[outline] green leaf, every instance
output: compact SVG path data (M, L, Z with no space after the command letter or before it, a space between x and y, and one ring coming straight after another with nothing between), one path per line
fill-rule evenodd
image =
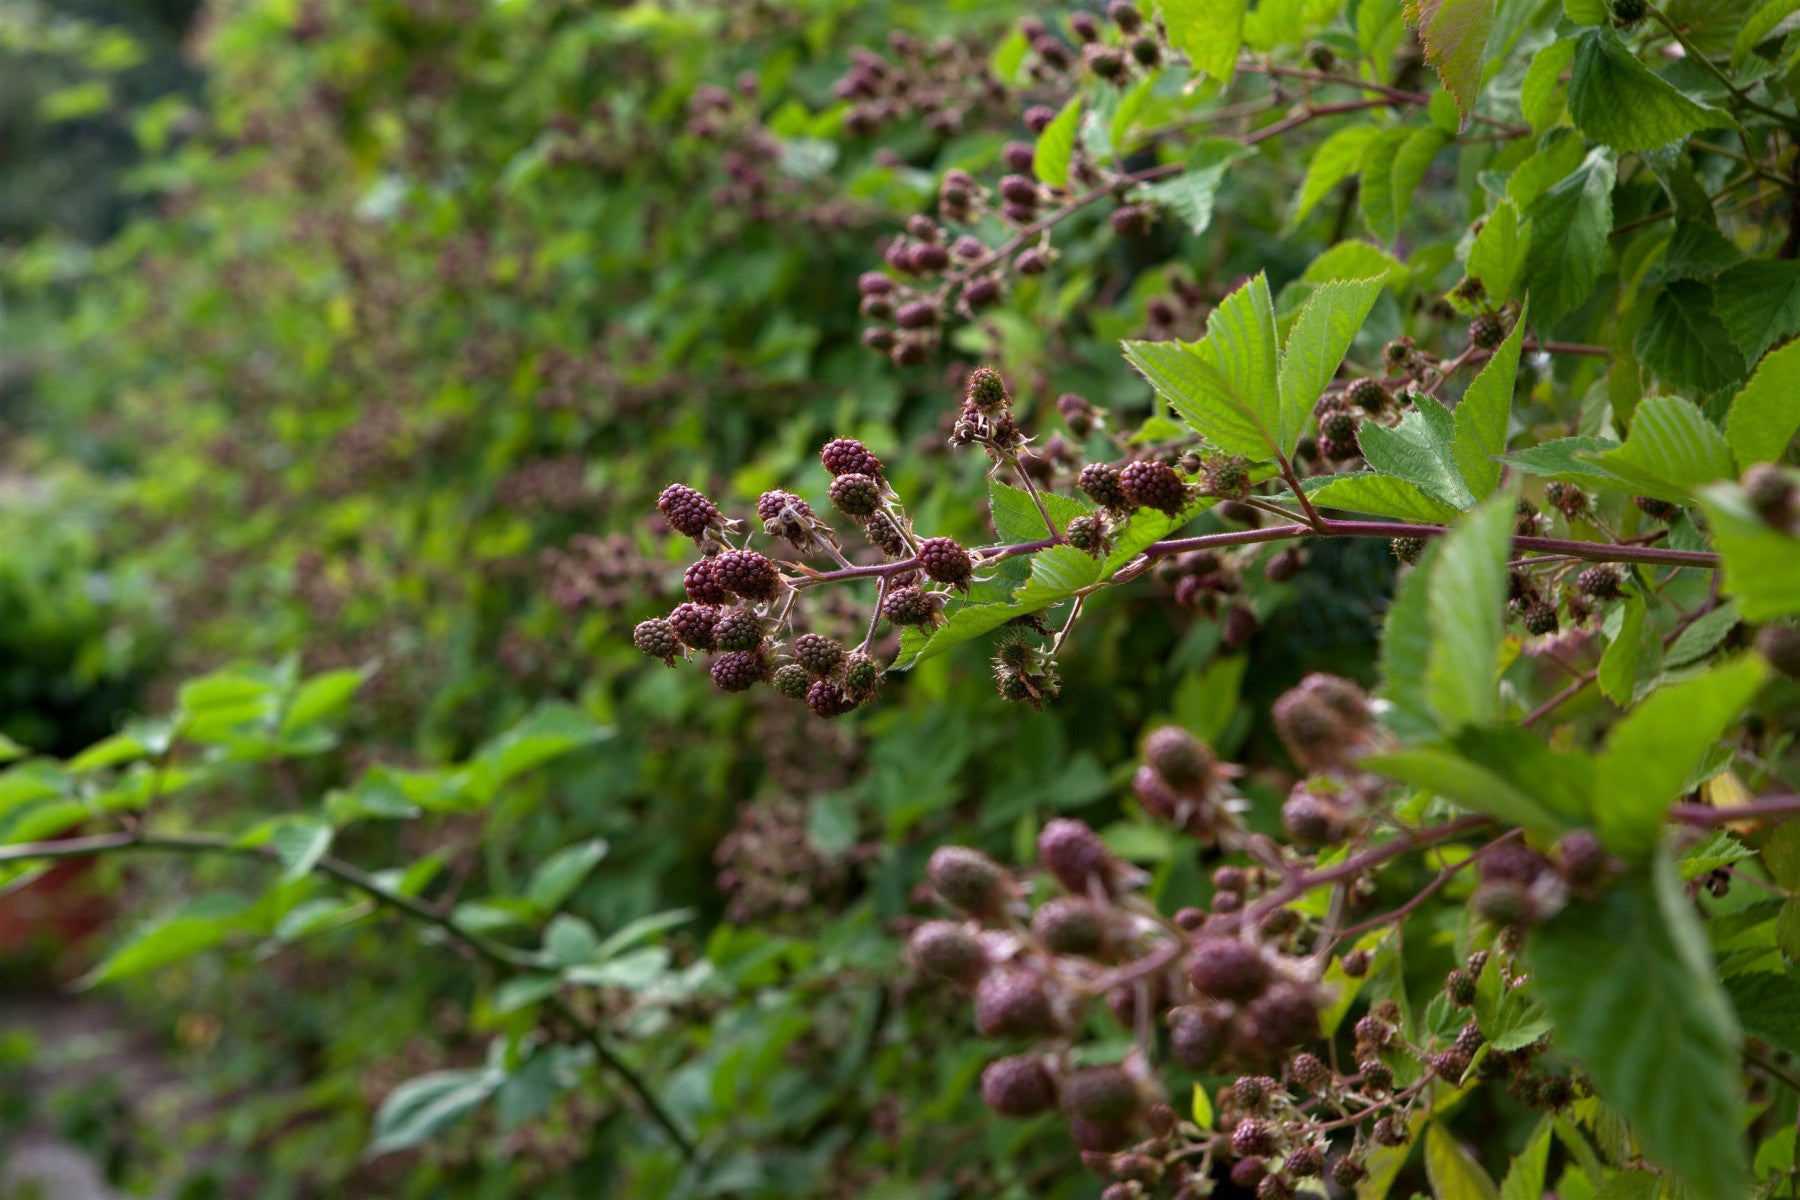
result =
M239 927L237 919L244 913L245 905L240 899L227 896L210 896L187 904L169 916L145 926L131 935L81 981L84 988L131 977L181 961L219 945Z
M1232 164L1254 153L1240 142L1231 139L1207 138L1199 141L1189 156L1186 168L1179 176L1136 188L1137 196L1166 206L1179 217L1195 235L1204 233L1211 223L1216 195Z
M1800 261L1751 260L1722 273L1714 282L1714 314L1728 331L1747 363L1756 364L1772 344L1800 332Z
M566 703L551 703L543 706L509 730L485 744L476 754L468 769L468 790L478 803L489 802L505 783L527 771L584 746L590 745L611 735L611 731L600 726L582 709Z
M330 847L335 829L327 822L317 817L295 817L284 821L273 829L270 835L270 844L283 868L282 878L286 880L298 879L310 873Z
M1789 891L1800 890L1800 819L1792 819L1777 827L1765 842L1761 853L1764 863L1775 882Z
M1734 1009L1748 1034L1765 1040L1788 1054L1800 1054L1800 970L1791 970L1785 973L1751 972L1730 977L1723 982Z
M1207 337L1195 342L1125 342L1125 355L1193 430L1225 451L1259 461L1272 458L1279 449L1277 434L1281 419L1277 374L1277 349L1272 303L1264 276L1260 275L1224 299L1209 317Z
M1680 388L1711 393L1744 377L1745 363L1729 332L1714 312L1714 295L1711 285L1693 280L1677 280L1662 287L1653 300L1649 318L1639 329L1632 346L1637 357L1666 382Z
M1431 575L1428 591L1428 614L1433 640L1427 675L1427 695L1444 728L1453 729L1472 724L1491 724L1497 718L1499 653L1504 631L1507 553L1510 546L1514 501L1502 492L1482 504L1447 535Z
M1551 839L1568 829L1568 824L1537 798L1511 783L1498 772L1470 759L1450 745L1421 746L1365 758L1360 765L1379 774L1456 802L1464 807Z
M402 1083L386 1096L377 1112L365 1158L371 1158L420 1145L473 1112L497 1090L506 1076L495 1068L434 1071Z
M1359 171L1370 142L1381 130L1373 125L1349 125L1334 132L1313 149L1297 203L1289 224L1297 226L1332 190Z
M1594 457L1621 445L1609 439L1594 437L1572 437L1549 441L1508 455L1504 461L1517 470L1529 475L1578 483L1585 487L1597 489L1629 490L1630 485L1616 474L1595 464Z
M1214 1111L1209 1092L1203 1083L1196 1081L1193 1085L1191 1104L1191 1114L1194 1124L1203 1130L1211 1129L1214 1118Z
M1003 541L1016 543L1041 539L1056 531L1046 529L1043 514L1028 492L990 479L989 487L990 511L996 533ZM1039 492L1052 521L1056 523L1058 530L1066 528L1070 521L1091 511L1089 506L1080 501L1057 493Z
M1678 503L1690 503L1692 488L1736 475L1731 450L1725 438L1696 405L1679 397L1660 395L1647 398L1637 407L1624 445L1593 457L1595 464L1615 474L1642 493Z
M1585 1064L1601 1097L1632 1124L1648 1158L1679 1173L1701 1196L1740 1196L1746 1164L1740 1131L1739 1032L1735 1018L1715 975L1705 938L1670 859L1664 854L1656 859L1653 880L1634 880L1614 889L1595 904L1572 904L1534 933L1525 950L1533 989L1553 1019L1558 1047Z
M1700 660L1713 651L1741 621L1736 603L1727 603L1702 616L1683 629L1665 656L1663 666L1667 669L1676 669Z
M1620 609L1621 617L1618 631L1603 653L1597 672L1597 682L1602 694L1623 708L1631 703L1638 678L1646 610L1646 605L1640 596L1630 595Z
M1366 419L1359 428L1358 441L1364 457L1376 470L1410 482L1432 498L1459 511L1472 506L1476 500L1461 476L1453 443L1457 425L1450 411L1432 396L1420 396L1416 408L1407 414L1396 427L1387 427Z
M1161 0L1160 5L1169 42L1177 50L1185 54L1196 71L1226 84L1232 79L1238 54L1242 45L1246 0Z
M1668 808L1697 762L1711 752L1761 686L1766 671L1760 658L1748 656L1653 692L1612 729L1599 762L1595 800L1595 828L1609 849L1628 858L1647 858L1657 841Z
M67 763L67 770L79 774L100 770L143 759L150 756L151 750L138 738L128 733L120 733L107 738L87 748Z
M1277 433L1280 453L1292 454L1316 401L1335 376L1356 335L1367 318L1384 283L1381 277L1322 283L1306 302L1289 334L1278 370L1280 409Z
M592 839L560 850L538 866L527 885L525 897L539 912L552 912L561 907L605 856L609 848L606 839Z
M1524 263L1525 245L1517 207L1511 199L1502 199L1488 216L1470 248L1466 271L1470 277L1480 280L1489 296L1498 301L1509 299Z
M1563 0L1565 12L1571 20L1578 24L1587 25L1599 25L1610 21L1611 17L1605 0Z
M1770 37L1787 18L1800 11L1800 0L1762 0L1762 2L1747 18L1734 39L1731 59L1734 70L1742 70L1757 45Z
M1523 1148L1512 1160L1506 1176L1499 1187L1500 1200L1542 1200L1545 1187L1548 1158L1554 1126L1553 1120L1547 1117L1541 1120Z
M1427 1173L1435 1200L1499 1200L1499 1191L1492 1179L1441 1123L1434 1122L1427 1127L1424 1158Z
M1588 137L1621 153L1649 151L1676 142L1700 130L1731 124L1727 113L1689 97L1647 69L1608 27L1584 31L1578 36L1567 101L1572 121Z
M1505 450L1522 339L1529 313L1528 304L1504 341L1465 392L1454 413L1454 430L1451 445L1454 461L1463 482L1476 500L1486 499L1498 487L1501 469L1498 460Z
M1609 151L1596 148L1576 170L1529 204L1530 243L1526 259L1526 280L1542 325L1551 327L1586 302L1593 291L1604 266L1612 223L1611 194L1615 177L1615 163Z
M1724 560L1723 592L1738 598L1744 619L1760 621L1800 612L1800 540L1768 525L1749 507L1737 485L1720 484L1703 490L1700 498L1713 533L1715 545Z
M1382 720L1402 743L1412 743L1434 737L1438 726L1426 696L1425 679L1431 646L1427 592L1429 574L1439 547L1433 544L1412 570L1402 574L1384 621L1381 642L1380 697L1390 705Z
M1520 101L1522 114L1535 132L1540 133L1558 123L1565 107L1566 91L1561 78L1573 63L1575 44L1572 39L1563 39L1544 47L1531 57L1521 87Z
M1765 358L1749 381L1733 400L1726 422L1726 437L1740 470L1756 463L1779 461L1800 428L1800 340L1782 347Z
M1362 179L1361 200L1363 214L1371 230L1384 241L1391 243L1398 238L1407 210L1432 159L1452 141L1448 136L1434 126L1416 130L1400 129L1386 130L1368 143L1361 166Z
M6 763L27 756L28 750L4 734L0 734L0 763Z
M317 675L305 681L290 700L281 727L283 734L291 733L303 727L337 715L345 709L357 691L372 673L371 668L334 670Z
M1337 280L1353 280L1380 275L1385 285L1398 291L1404 289L1411 281L1411 271L1389 252L1369 242L1351 239L1337 243L1313 261L1301 275L1304 282L1321 283Z
M1318 506L1427 523L1450 523L1460 515L1458 510L1427 495L1412 483L1390 476L1371 472L1330 477L1319 489L1309 491L1309 498Z
M1082 104L1082 98L1078 95L1069 101L1039 136L1034 153L1033 172L1039 180L1051 187L1064 188L1068 183L1070 164L1080 127Z
M890 669L899 671L907 670L956 646L997 629L1016 616L1026 615L1029 610L1009 602L961 606L948 613L946 620L929 634L910 629L903 633L901 651Z
M1406 0L1406 18L1414 25L1425 48L1427 61L1435 68L1445 88L1455 100L1462 117L1461 128L1468 128L1482 80L1482 60L1494 24L1495 0Z

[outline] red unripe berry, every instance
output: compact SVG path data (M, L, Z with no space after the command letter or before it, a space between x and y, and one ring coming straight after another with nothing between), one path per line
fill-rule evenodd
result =
M1018 1118L1034 1116L1052 1109L1058 1100L1055 1080L1039 1058L1029 1055L1021 1055L996 1060L982 1071L980 1089L983 1101L999 1115Z
M939 582L958 585L966 583L973 573L973 559L965 549L953 539L946 537L934 537L921 542L918 554L921 567L930 578Z
M1201 939L1194 947L1187 968L1189 982L1199 993L1210 998L1242 1003L1260 996L1268 986L1272 973L1270 965L1260 949L1234 937L1220 936Z

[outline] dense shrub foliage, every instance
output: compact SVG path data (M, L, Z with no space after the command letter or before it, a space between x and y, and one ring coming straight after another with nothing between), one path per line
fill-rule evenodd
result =
M42 110L137 130L136 220L115 236L38 220L5 248L10 371L0 401L0 870L20 898L74 885L113 898L119 917L90 942L65 926L57 968L163 1030L187 1082L154 1104L86 1089L61 1101L129 1187L198 1196L1069 1197L1792 1196L1800 1099L1800 706L1800 211L1800 5L1790 0L1126 0L1086 5L386 0L212 0L187 38L206 85L132 109L116 31L29 8L0 29L38 70L92 75Z

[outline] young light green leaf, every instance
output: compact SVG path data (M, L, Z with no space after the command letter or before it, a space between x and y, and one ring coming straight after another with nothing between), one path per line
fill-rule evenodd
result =
M1744 377L1745 362L1730 333L1714 312L1714 291L1708 283L1685 279L1668 283L1656 292L1648 319L1639 329L1632 346L1637 358L1664 380L1679 388L1703 392L1716 391Z
M1573 62L1575 42L1565 38L1546 46L1532 57L1521 85L1520 105L1522 114L1535 132L1540 133L1558 123L1564 110L1566 91L1561 78Z
M1726 422L1726 437L1740 470L1756 463L1779 461L1800 428L1800 340L1782 347L1764 358L1749 381L1733 400Z
M1454 521L1460 514L1458 510L1426 494L1411 482L1388 475L1368 472L1357 474L1333 476L1315 490L1309 489L1309 498L1318 506L1407 520L1442 524Z
M1467 262L1467 275L1481 281L1487 294L1496 301L1509 299L1524 263L1526 243L1520 228L1518 209L1511 199L1502 199L1488 216L1471 246Z
M490 801L502 785L528 770L610 736L611 730L600 726L582 709L566 703L551 703L541 707L516 725L483 745L467 767L467 791L479 804Z
M1410 283L1411 273L1407 266L1387 251L1370 242L1351 239L1339 242L1315 259L1302 274L1301 280L1311 283L1323 283L1335 280L1351 280L1379 276L1385 285L1397 291L1403 290Z
M1736 484L1719 484L1702 490L1701 500L1724 564L1722 591L1738 598L1744 619L1760 621L1800 612L1800 540L1766 524L1748 505Z
M1260 275L1224 299L1209 317L1207 337L1196 342L1125 342L1125 355L1192 429L1225 451L1259 461L1273 458L1279 449L1277 433L1281 420L1277 373L1277 347L1272 304L1265 277Z
M1004 542L1025 542L1044 538L1054 531L1046 529L1043 513L1028 492L991 479L989 486L990 513L996 532ZM1089 506L1073 498L1046 491L1039 493L1058 531L1067 527L1068 522L1089 512Z
M1598 25L1610 21L1610 14L1605 0L1563 0L1565 13L1575 23L1585 25Z
M1193 234L1202 234L1210 226L1217 192L1232 164L1254 152L1232 139L1209 138L1201 140L1190 155L1185 171L1173 178L1140 187L1136 195L1166 206L1182 220Z
M1548 1159L1554 1126L1552 1118L1547 1117L1541 1120L1524 1147L1512 1160L1507 1173L1500 1186L1500 1200L1541 1200L1544 1193Z
M1292 454L1316 401L1332 380L1380 292L1384 281L1379 277L1321 284L1307 301L1288 336L1278 371L1280 406L1277 434L1281 454Z
M1621 491L1630 490L1627 481L1610 471L1596 465L1594 459L1599 455L1618 447L1620 443L1604 438L1579 436L1554 440L1506 455L1505 463L1524 474L1576 483L1588 488Z
M1487 765L1475 762L1450 745L1441 744L1416 747L1366 758L1359 764L1379 774L1456 802L1460 805L1552 839L1567 829L1568 824L1536 797L1512 783Z
M1503 342L1466 391L1454 413L1454 430L1451 445L1454 461L1463 482L1476 500L1488 498L1498 485L1501 473L1498 458L1505 450L1520 351L1529 313L1528 304Z
M1384 620L1381 641L1381 686L1379 696L1389 704L1382 720L1403 744L1423 741L1437 734L1437 723L1426 696L1425 679L1431 648L1431 636L1428 614L1427 583L1439 546L1430 545L1413 570L1402 575Z
M1490 1176L1439 1122L1434 1122L1426 1128L1425 1165L1435 1200L1499 1200L1499 1191Z
M1552 326L1585 302L1594 289L1605 261L1613 221L1611 199L1616 167L1610 151L1597 147L1575 171L1529 204L1530 243L1526 258L1526 280L1542 325Z
M1696 763L1713 749L1761 686L1766 672L1761 659L1747 656L1653 692L1612 729L1598 764L1595 799L1595 828L1609 849L1627 858L1644 859L1655 847L1666 813Z
M1171 46L1186 55L1196 71L1224 83L1232 79L1238 54L1242 45L1247 0L1160 0L1163 21Z
M329 671L309 678L298 689L288 703L282 721L282 733L292 733L306 726L336 715L346 707L357 691L372 673L372 668Z
M1690 502L1692 488L1735 475L1731 449L1724 436L1695 404L1679 397L1660 395L1647 398L1637 407L1624 445L1593 457L1593 462L1625 480L1643 494L1679 503Z
M1428 61L1436 70L1445 88L1455 100L1462 117L1461 128L1468 128L1482 80L1482 60L1494 24L1495 0L1406 0L1406 15L1417 31Z
M1597 672L1597 682L1602 694L1621 707L1630 706L1638 678L1642 636L1646 612L1645 603L1640 596L1630 595L1620 609L1621 617L1618 631L1603 653Z
M1610 28L1589 29L1578 36L1567 101L1573 123L1588 137L1621 153L1649 151L1680 140L1698 131L1731 124L1727 113L1689 97L1645 67Z
M1602 1098L1630 1122L1650 1160L1675 1170L1700 1195L1724 1197L1742 1195L1746 1163L1740 1132L1739 1033L1736 1019L1716 977L1704 936L1671 859L1659 854L1651 881L1634 880L1614 888L1596 904L1573 903L1532 935L1525 952L1534 991L1552 1017L1558 1046L1586 1066Z
M1313 149L1290 225L1297 225L1336 187L1359 171L1370 142L1381 130L1372 125L1350 125L1334 132Z
M187 904L169 916L140 928L81 980L81 986L86 987L127 978L170 965L217 946L236 930L245 906L241 900L227 896L210 896Z
M555 911L570 897L607 853L608 845L605 839L592 839L557 851L537 867L527 885L526 898L535 908L546 913Z
M141 760L150 756L150 749L137 737L129 733L119 733L102 740L79 753L66 764L68 770L76 774L83 774Z
M1504 628L1507 554L1510 544L1514 502L1508 494L1498 493L1466 517L1445 538L1428 586L1428 613L1433 639L1427 675L1427 695L1444 728L1491 724L1497 718L1499 654Z
M298 879L311 872L330 847L335 831L327 821L314 817L296 817L284 820L271 831L269 842L278 860L283 866L282 878L288 880Z
M1366 143L1357 169L1361 177L1358 196L1359 208L1370 231L1384 242L1393 242L1393 236L1389 231L1398 228L1401 200L1394 195L1394 167L1401 150L1414 131L1403 127L1382 129Z
M1034 153L1033 170L1038 180L1054 188L1064 188L1068 183L1070 164L1080 127L1082 106L1082 98L1078 95L1069 101L1039 136Z
M435 1071L404 1082L387 1095L376 1114L370 1142L364 1153L367 1159L419 1145L473 1112L492 1095L505 1079L504 1071L489 1067L477 1069Z
M1387 427L1366 419L1358 429L1358 443L1367 462L1378 470L1414 484L1428 496L1459 511L1469 508L1477 501L1462 477L1453 444L1456 434L1456 420L1436 398L1421 396L1414 411L1407 414L1397 426Z

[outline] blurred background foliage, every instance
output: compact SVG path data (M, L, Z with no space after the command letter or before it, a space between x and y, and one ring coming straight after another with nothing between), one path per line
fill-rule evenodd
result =
M929 207L940 171L992 164L1017 114L945 135L904 123L877 141L844 137L833 87L856 44L879 45L893 28L996 45L1018 6L982 0L606 3L583 0L111 0L13 4L0 18L0 731L33 750L66 753L172 697L174 681L239 660L372 670L342 749L216 803L273 812L373 764L425 769L456 761L548 699L566 700L618 732L475 813L357 829L346 851L379 863L432 857L498 891L514 890L552 851L595 837L611 845L570 906L601 930L687 906L699 915L671 935L678 961L706 967L704 986L636 1019L634 1053L720 1154L697 1186L616 1090L559 1093L547 1118L513 1129L486 1115L465 1136L366 1161L370 1113L401 1079L480 1062L485 1039L507 1025L443 951L368 923L248 954L203 956L124 988L131 1024L151 1031L181 1077L146 1098L90 1083L52 1108L124 1185L208 1196L1070 1196L1094 1193L1054 1124L980 1120L972 1083L986 1056L951 998L909 991L892 970L925 854L951 837L1018 858L1048 813L1079 813L1152 868L1165 909L1202 895L1201 869L1121 805L1135 738L1171 713L1230 753L1270 739L1251 717L1306 666L1369 678L1373 626L1392 576L1379 544L1329 545L1294 586L1247 581L1271 635L1234 654L1154 586L1098 595L1063 663L1064 696L1044 713L1004 705L973 647L890 682L888 701L831 726L772 699L714 695L702 671L667 671L632 650L630 628L678 598L684 549L654 514L656 492L678 478L743 506L775 484L824 504L823 439L858 435L885 458L920 527L976 541L987 536L981 466L943 451L958 365L999 362L1029 420L1071 389L1132 416L1150 397L1117 355L1172 261L1196 264L1211 295L1248 270L1293 279L1332 229L1284 241L1279 221L1306 150L1271 147L1274 169L1233 175L1214 231L1119 242L1092 213L1071 222L1058 273L1020 283L1006 310L958 333L945 359L905 371L860 347L855 282L905 216ZM88 881L131 913L159 913L247 868L133 861ZM726 133L702 138L688 128L690 100L709 84L736 95ZM1463 205L1450 178L1420 208L1453 240ZM93 961L91 939L31 978L66 978Z

